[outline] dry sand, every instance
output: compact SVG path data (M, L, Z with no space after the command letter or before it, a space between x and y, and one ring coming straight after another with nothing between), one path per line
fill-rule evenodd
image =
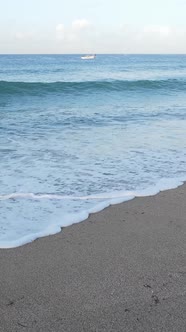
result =
M186 184L176 189L163 192L155 196L135 199L128 202L110 207L99 213L91 215L86 221L64 229L59 234L37 240L30 244L14 249L0 250L0 332L31 331L55 332L104 331L132 331L179 332L186 331Z

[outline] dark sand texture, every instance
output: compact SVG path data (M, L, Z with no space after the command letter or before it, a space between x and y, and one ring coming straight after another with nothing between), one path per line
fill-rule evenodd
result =
M186 331L186 184L176 189L163 192L153 197L137 198L131 201L110 207L99 213L91 215L86 221L64 229L61 233L37 240L30 244L14 249L0 250L0 332L31 331L55 332L103 331L107 332L128 331L148 332L153 331L181 332Z

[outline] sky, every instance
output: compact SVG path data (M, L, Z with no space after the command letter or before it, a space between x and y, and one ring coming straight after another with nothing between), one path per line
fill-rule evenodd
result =
M0 0L0 53L3 54L11 53L15 54L20 53L38 54L48 53L50 54L77 53L81 54L88 53L179 53L186 54L186 22L185 18L186 8L186 0L75 0Z

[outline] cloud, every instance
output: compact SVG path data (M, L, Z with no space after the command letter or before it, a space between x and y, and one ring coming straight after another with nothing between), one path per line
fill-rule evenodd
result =
M118 26L118 31L115 40L120 41L119 45L123 44L128 53L185 53L186 49L185 38L186 40L186 26L179 25L159 24L161 25L155 24L144 25L140 24L122 24ZM115 49L119 49L118 45ZM113 36L111 39L113 40Z
M56 29L56 39L59 41L63 40L65 44L66 43L75 43L79 41L87 35L88 32L88 35L90 31L89 28L91 25L91 24L88 20L84 19L76 19L78 20L74 20L69 26L64 26L64 24L60 23L56 26L55 31Z
M32 39L34 37L34 33L32 32L24 32L26 33L20 32L16 32L14 35L13 33L14 37L15 38L19 41L28 40Z
M149 35L157 35L159 37L168 37L171 33L171 28L168 26L151 25L146 25L148 26L145 26L143 30L144 34Z
M56 38L60 40L64 39L65 37L65 28L64 24L61 23L57 25L56 28Z
M85 19L78 19L72 22L72 29L77 31L86 29L87 28L91 26L89 25L91 25L89 21Z
M23 33L19 32L18 32L16 34L15 32L15 37L16 39L21 40L25 38L25 35Z

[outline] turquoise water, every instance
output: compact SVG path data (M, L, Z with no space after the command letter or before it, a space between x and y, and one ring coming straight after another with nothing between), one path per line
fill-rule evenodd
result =
M160 190L175 187L186 179L186 55L98 55L95 60L84 61L80 59L80 55L0 55L0 62L0 189L0 248L14 247L28 242L38 237L59 232L61 227L84 220L90 212L97 211L109 205L130 199L135 196L154 194Z

